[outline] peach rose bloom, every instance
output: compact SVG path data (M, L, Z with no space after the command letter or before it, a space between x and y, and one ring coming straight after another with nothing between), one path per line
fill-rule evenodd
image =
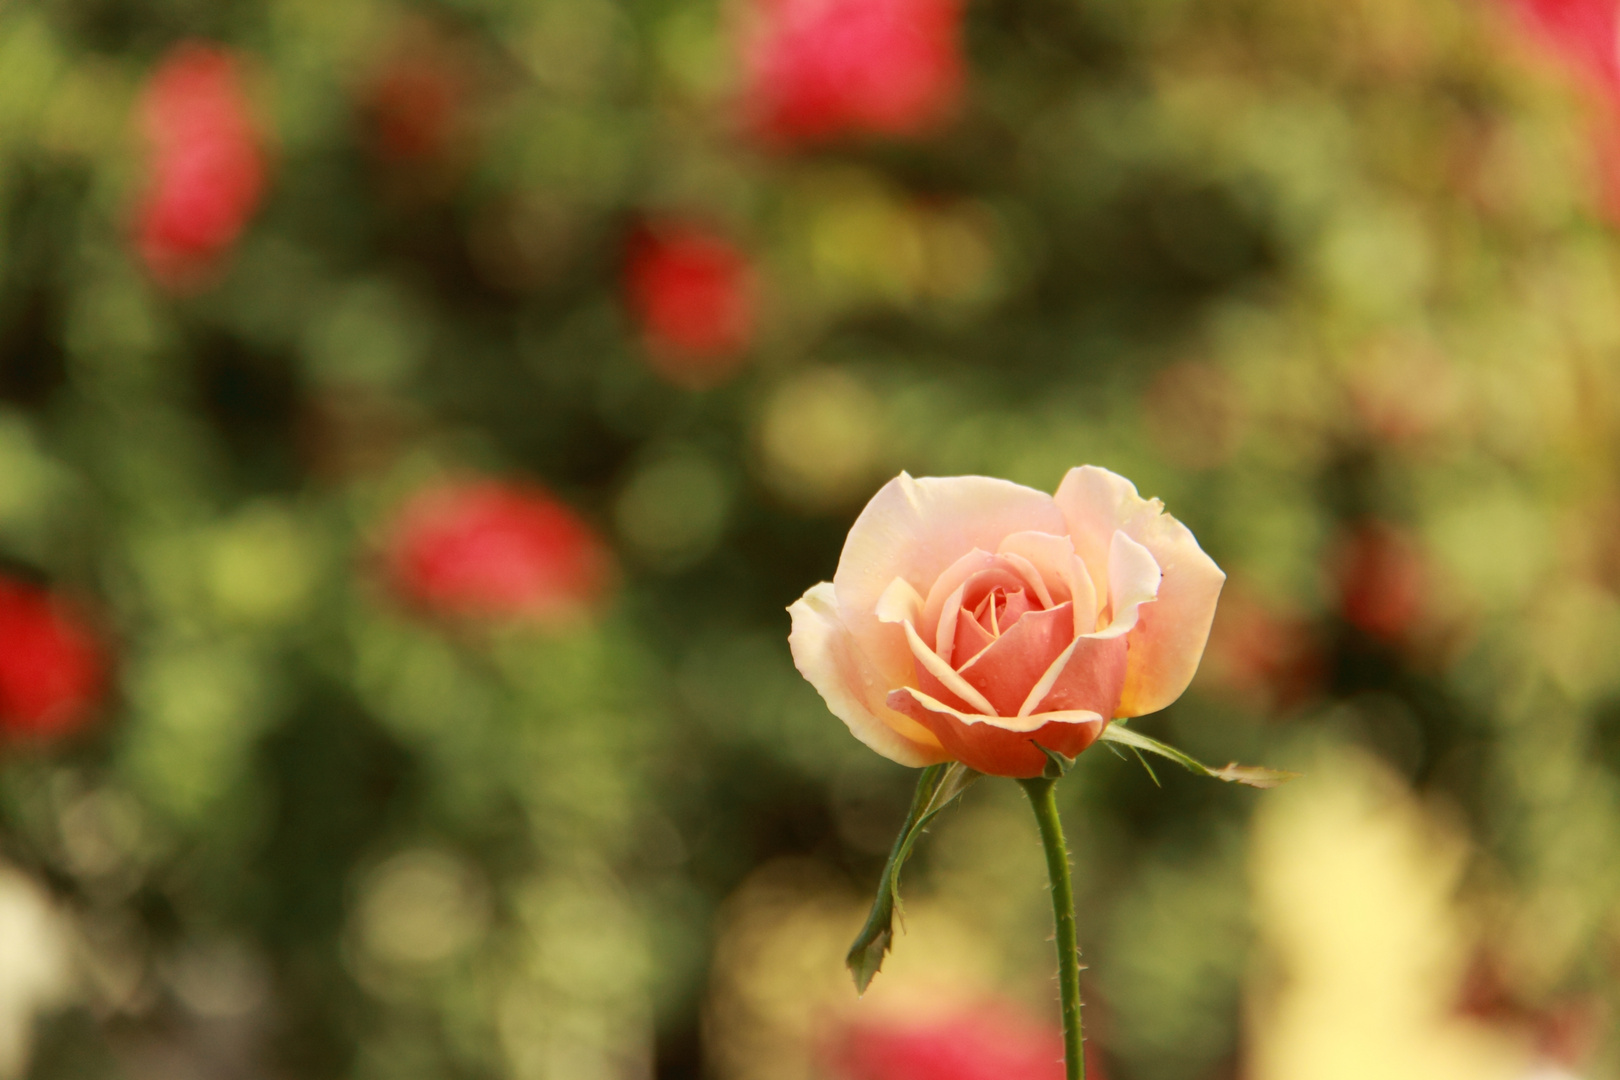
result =
M904 473L881 488L858 517L845 543L833 581L817 584L791 607L790 645L796 666L861 742L901 764L917 767L955 759L985 774L1036 777L1048 762L1040 746L1074 757L1098 738L1109 721L1158 711L1180 697L1199 665L1225 575L1202 550L1189 530L1122 477L1096 466L1071 469L1053 496L1007 481L977 476L915 479Z

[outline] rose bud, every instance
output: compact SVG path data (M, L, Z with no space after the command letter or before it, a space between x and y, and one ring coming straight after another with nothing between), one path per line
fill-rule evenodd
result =
M963 81L960 35L961 8L957 0L752 0L744 25L745 107L751 127L767 139L785 142L817 141L843 135L905 136L923 133L950 117L960 99Z
M976 476L914 479L903 473L874 495L849 532L833 581L815 585L793 607L790 643L796 666L859 739L896 762L916 767L955 759L983 773L1024 778L1039 776L1049 761L1042 748L1073 758L1098 738L1110 720L1159 711L1180 696L1198 667L1225 575L1201 549L1189 530L1123 478L1099 467L1071 469L1053 496L1006 481Z
M105 666L102 653L90 631L44 589L10 579L0 579L0 730L12 737L56 738L78 730L91 716L104 688Z
M202 273L232 245L259 204L265 183L265 156L240 83L237 62L229 52L207 43L187 42L174 48L151 76L141 98L139 117L149 148L149 183L137 213L137 248L149 271L162 283L182 288Z
M478 480L429 488L410 500L393 523L384 555L389 581L398 595L434 614L480 618L529 618L547 621L574 614L599 602L608 582L610 559L601 541L575 512L542 489L490 480Z
M632 239L626 271L626 289L629 306L644 335L650 361L657 372L674 383L691 386L711 385L724 380L738 369L753 338L755 319L755 286L753 272L745 255L730 242L696 225L670 222L643 229Z

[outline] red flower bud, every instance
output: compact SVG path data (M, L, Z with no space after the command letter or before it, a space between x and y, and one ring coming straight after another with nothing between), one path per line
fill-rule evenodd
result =
M997 1003L921 1022L880 1024L871 1022L851 1026L830 1054L836 1075L843 1080L1059 1080L1064 1074L1062 1032L1037 1024Z
M1341 540L1335 555L1341 609L1346 621L1366 633L1391 642L1404 638L1416 619L1425 595L1427 569L1414 536L1386 522L1370 521L1358 525Z
M261 200L265 182L266 165L260 137L241 87L237 62L229 52L210 44L190 41L174 48L151 76L141 98L140 118L149 149L149 184L137 214L138 251L153 276L170 287L183 287L202 273L234 243Z
M626 289L629 306L643 331L652 366L667 379L682 385L711 385L735 373L754 337L756 292L754 273L745 255L726 239L689 223L670 222L643 229L632 239L626 272Z
M482 618L519 617L546 620L568 615L598 602L609 580L609 557L602 543L576 513L542 489L492 480L477 480L431 488L414 496L395 520L386 546L385 559L390 583L401 596L436 614Z
M899 136L919 134L942 123L954 110L961 95L964 71L960 51L960 6L957 0L753 0L745 32L746 107L752 127L767 138L791 142L815 141L848 134Z
M77 730L90 716L104 688L105 666L102 652L87 628L47 591L15 580L0 578L0 730L11 736L55 738Z

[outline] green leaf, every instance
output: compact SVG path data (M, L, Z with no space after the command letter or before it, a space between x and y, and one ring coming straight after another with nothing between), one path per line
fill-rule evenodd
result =
M1157 754L1173 761L1194 773L1225 781L1238 783L1257 788L1273 788L1300 775L1295 773L1254 766L1243 766L1233 763L1217 769L1204 765L1181 751L1130 729L1118 721L1104 729L1101 739L1130 747L1134 750Z
M885 865L869 917L847 953L846 962L860 994L866 990L892 944L894 917L903 913L899 893L900 870L925 826L981 775L958 762L926 767L919 778L910 809Z

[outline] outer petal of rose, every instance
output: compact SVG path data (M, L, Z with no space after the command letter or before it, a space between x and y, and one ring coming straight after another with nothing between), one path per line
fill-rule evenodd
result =
M1199 546L1191 531L1167 513L1145 523L1138 538L1153 554L1165 573L1156 602L1142 606L1136 627L1126 636L1130 649L1130 665L1116 717L1132 717L1164 709L1183 693L1196 671L1205 647L1225 575Z
M893 686L907 681L912 665L910 650L898 626L881 624L874 612L877 600L895 577L903 577L922 593L929 590L944 570L974 548L993 552L1006 534L1028 530L1063 532L1063 518L1049 494L1003 480L976 476L914 479L903 473L880 490L860 514L847 537L834 578L839 613L861 647Z
M885 757L914 768L950 759L927 727L886 705L886 685L872 664L864 657L836 613L833 584L824 582L813 587L788 609L793 620L789 643L796 667L823 698L831 712L844 722L858 739Z
M1043 712L1087 710L1111 717L1117 710L1128 671L1128 638L1123 635L1110 636L1103 632L1076 639L1053 664L1029 693L1019 710L1021 714L1037 714Z
M1225 576L1182 523L1164 513L1158 500L1143 500L1130 482L1104 469L1086 465L1069 472L1055 494L1078 552L1096 577L1099 567L1107 568L1106 557L1115 530L1121 530L1148 549L1164 574L1156 602L1141 609L1138 624L1130 633L1131 663L1117 716L1136 716L1161 709L1179 697L1191 680L1201 657Z
M1101 733L1106 722L1096 713L1080 711L1046 713L1016 718L995 718L967 715L915 689L903 688L890 693L888 703L932 730L949 756L983 773L1023 778L1041 774L1048 760L1035 743L1072 757L1085 750Z
M958 672L969 684L982 693L998 716L1016 715L1030 690L1073 639L1073 617L1069 604L1025 614L1009 629L961 667Z
M1054 498L1065 519L1067 532L1079 556L1088 568L1101 593L1108 579L1109 551L1115 530L1123 530L1138 541L1142 539L1135 528L1163 512L1162 502L1141 498L1133 484L1127 479L1100 467L1087 465L1071 469L1060 484ZM1099 603L1107 599L1099 595Z

